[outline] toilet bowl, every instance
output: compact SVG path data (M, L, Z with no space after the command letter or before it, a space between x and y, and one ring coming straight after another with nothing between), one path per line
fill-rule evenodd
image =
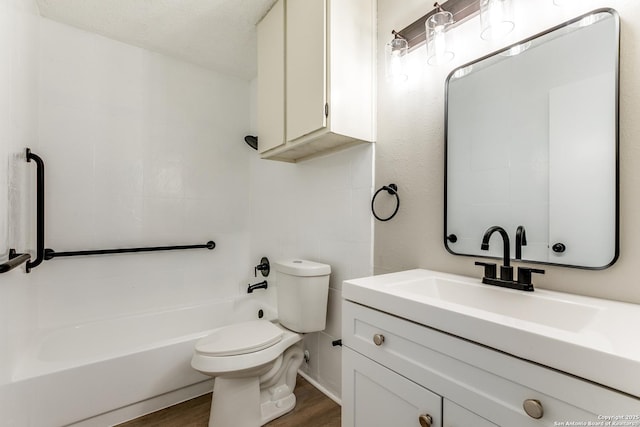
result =
M330 265L296 259L274 263L277 274L278 295L277 300L280 323L275 323L265 320L257 320L230 325L217 329L196 343L191 363L192 367L200 372L215 378L213 398L209 423L209 427L258 427L292 410L296 402L294 391L297 372L303 361L302 333L319 331L325 328Z

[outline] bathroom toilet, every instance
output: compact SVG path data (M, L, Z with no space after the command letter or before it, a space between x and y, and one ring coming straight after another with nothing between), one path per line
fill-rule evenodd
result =
M277 292L278 324L265 320L256 320L230 325L217 329L197 342L191 364L193 368L204 374L215 377L213 398L209 423L209 427L258 427L290 411L295 407L296 399L293 393L297 372L303 361L302 334L324 330L326 322L326 315L330 269L329 265L298 259L272 263L277 275Z

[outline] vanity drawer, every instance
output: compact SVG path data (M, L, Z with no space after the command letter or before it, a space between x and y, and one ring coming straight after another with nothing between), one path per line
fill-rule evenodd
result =
M640 414L640 400L562 373L397 317L386 314L345 300L343 306L343 344L439 395L500 426L552 426L569 421L599 422L598 415L623 415ZM525 400L532 415L536 416L535 412L539 403L543 411L542 418L536 419L526 413L523 407Z
M344 383L342 394L343 403L342 420L342 427L393 426L416 426L443 427L442 420L442 398L438 395L360 354L347 348L343 348L343 357L342 372Z

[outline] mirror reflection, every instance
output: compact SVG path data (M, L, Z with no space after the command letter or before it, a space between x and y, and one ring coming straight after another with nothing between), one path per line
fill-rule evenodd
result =
M493 244L488 251L480 248L485 230L498 225L506 230L512 242L516 241L516 231L526 232L525 242L511 247L511 258L515 258L518 245L519 258L527 261L585 268L606 268L616 261L618 250L617 200L618 90L618 60L619 18L615 11L608 9L593 12L453 71L447 79L446 139L445 244L450 253L461 255L503 257L501 244Z

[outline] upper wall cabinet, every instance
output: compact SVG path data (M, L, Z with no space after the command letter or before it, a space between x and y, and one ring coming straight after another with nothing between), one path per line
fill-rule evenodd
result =
M375 0L279 0L258 25L258 122L259 148L262 158L293 162L362 142L373 142L375 138L374 68L375 34Z
M285 139L284 127L285 101L284 97L285 85L285 29L284 0L279 0L257 26L258 77L257 81L259 148L260 154L283 144Z

